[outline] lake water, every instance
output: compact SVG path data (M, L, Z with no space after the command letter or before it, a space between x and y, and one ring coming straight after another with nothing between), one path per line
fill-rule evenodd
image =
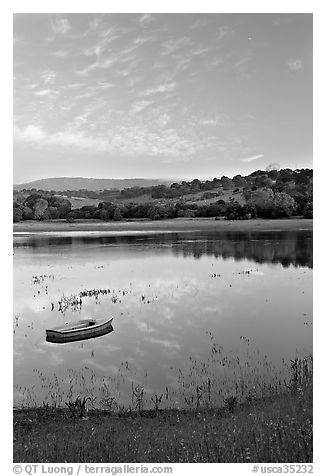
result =
M222 374L236 379L253 377L282 367L282 361L312 352L312 232L305 231L291 232L272 231L244 233L235 232L219 233L209 232L157 233L112 236L106 233L91 233L27 235L14 235L14 399L17 404L54 398L61 388L73 388L78 393L77 385L85 391L104 389L101 383L106 382L108 394L119 395L120 401L127 402L130 391L140 384L149 400L151 395L160 395L181 385L185 390L191 378L197 384L204 375ZM44 329L86 318L103 318L112 315L114 331L107 335L85 341L63 344L47 343ZM82 296L82 304L73 304L73 297L84 291L102 289L108 294ZM212 360L212 355L217 355L219 359Z

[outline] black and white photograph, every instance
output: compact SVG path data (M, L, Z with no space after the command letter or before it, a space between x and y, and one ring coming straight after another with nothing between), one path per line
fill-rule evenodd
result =
M313 12L195 12L155 11L147 13L136 3L127 11L100 12L89 2L84 12L13 12L13 215L13 355L5 358L13 363L13 472L25 474L33 463L52 473L69 474L87 474L88 463L104 473L154 472L172 474L182 470L175 463L238 463L244 474L271 472L267 468L283 468L283 472L313 472Z

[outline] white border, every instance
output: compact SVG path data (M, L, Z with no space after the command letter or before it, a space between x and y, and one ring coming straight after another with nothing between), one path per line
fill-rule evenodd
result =
M322 474L320 469L324 461L322 438L325 426L325 412L323 404L325 370L323 365L325 328L325 314L322 298L325 287L323 277L325 254L322 245L324 227L322 222L325 212L325 196L323 192L326 178L324 165L326 158L324 147L325 125L324 113L326 80L324 63L326 39L324 33L326 26L325 7L321 1L284 0L264 1L208 1L186 2L166 0L129 2L123 1L93 0L89 2L64 0L48 1L13 1L5 6L2 2L0 19L1 23L0 33L1 57L5 64L1 69L1 124L2 148L1 167L2 177L1 190L2 205L7 204L2 218L1 243L1 285L6 303L2 317L5 333L2 337L1 355L3 363L1 400L2 418L1 427L3 432L2 445L2 455L6 455L2 474L12 474L12 335L12 219L11 212L13 175L12 170L12 13L38 13L42 12L65 13L92 13L96 12L129 13L159 12L184 13L314 13L314 167L315 183L314 255L315 260L314 283L314 312L315 322L314 327L315 397L314 414L315 418L314 447L315 474ZM175 465L174 475L204 472L208 474L250 474L252 465L227 464L195 465Z

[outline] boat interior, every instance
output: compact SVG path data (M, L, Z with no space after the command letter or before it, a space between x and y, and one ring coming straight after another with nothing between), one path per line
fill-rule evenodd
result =
M51 329L47 329L47 331L70 332L68 331L78 330L82 330L95 326L99 326L109 321L105 320L100 320L98 321L94 319L85 319L87 320L82 320L76 323L69 325L56 327ZM112 320L111 318L110 323Z

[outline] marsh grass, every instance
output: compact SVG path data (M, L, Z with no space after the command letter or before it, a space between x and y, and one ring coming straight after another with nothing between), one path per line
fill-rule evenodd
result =
M213 462L271 462L275 463L296 462L312 462L312 395L311 388L305 387L301 395L290 392L272 396L252 403L243 403L234 408L234 412L230 413L227 409L185 410L166 410L155 412L131 413L125 412L112 415L102 411L90 411L87 418L73 418L63 410L56 410L55 414L43 416L32 409L17 411L14 416L14 462Z
M312 462L312 356L297 357L277 368L272 365L265 355L261 355L250 340L242 336L240 340L244 347L241 355L228 355L214 340L212 335L208 333L211 343L211 353L204 362L189 357L188 367L178 371L175 386L155 393L135 373L128 362L121 363L118 374L112 377L98 376L88 366L78 372L69 368L66 376L60 380L56 374L49 378L35 368L34 373L40 381L43 392L43 403L37 403L36 392L40 391L36 387L16 389L22 398L14 411L14 461L21 462ZM129 404L126 399L126 390L129 395Z

